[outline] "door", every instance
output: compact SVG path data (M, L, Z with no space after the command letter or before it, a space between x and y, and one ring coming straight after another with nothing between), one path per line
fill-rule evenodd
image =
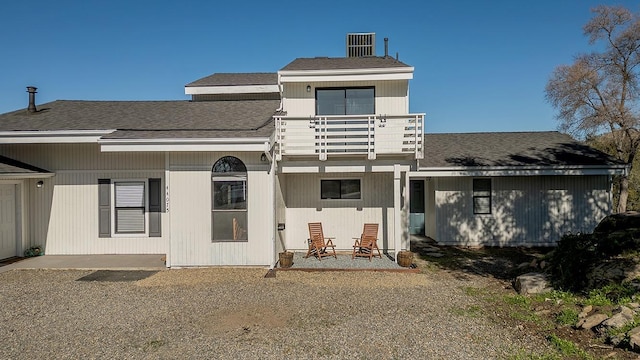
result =
M0 184L0 259L10 258L17 255L16 220L16 185L10 184L8 185Z
M410 180L410 234L417 235L425 235L425 203L424 180Z

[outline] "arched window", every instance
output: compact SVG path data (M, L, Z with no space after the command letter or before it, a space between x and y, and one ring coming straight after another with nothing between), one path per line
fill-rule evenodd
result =
M248 239L247 234L247 172L246 167L240 159L232 156L225 156L216 161L212 168L212 241L245 241Z

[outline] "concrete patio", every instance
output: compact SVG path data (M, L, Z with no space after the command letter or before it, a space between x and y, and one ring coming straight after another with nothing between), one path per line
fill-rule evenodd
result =
M47 255L18 259L14 259L1 264L7 265L0 265L0 272L3 272L15 269L80 269L97 270L101 269L124 270L161 270L166 268L163 258L163 254L137 254L133 255Z

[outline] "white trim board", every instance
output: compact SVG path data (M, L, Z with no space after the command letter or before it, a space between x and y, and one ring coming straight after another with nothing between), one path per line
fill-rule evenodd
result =
M627 166L615 166L611 167L599 166L560 166L556 167L537 167L507 168L489 167L485 169L479 168L422 168L417 171L408 172L410 177L466 177L489 176L526 176L571 175L623 175L627 170Z

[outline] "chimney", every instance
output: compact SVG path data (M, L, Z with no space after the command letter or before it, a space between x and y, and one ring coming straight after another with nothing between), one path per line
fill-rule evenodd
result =
M388 56L388 40L389 40L386 36L384 39L384 57L387 58Z
M32 86L27 86L27 91L29 94L29 102L28 107L27 109L29 113L33 113L37 112L37 110L35 104L35 96L37 88Z

